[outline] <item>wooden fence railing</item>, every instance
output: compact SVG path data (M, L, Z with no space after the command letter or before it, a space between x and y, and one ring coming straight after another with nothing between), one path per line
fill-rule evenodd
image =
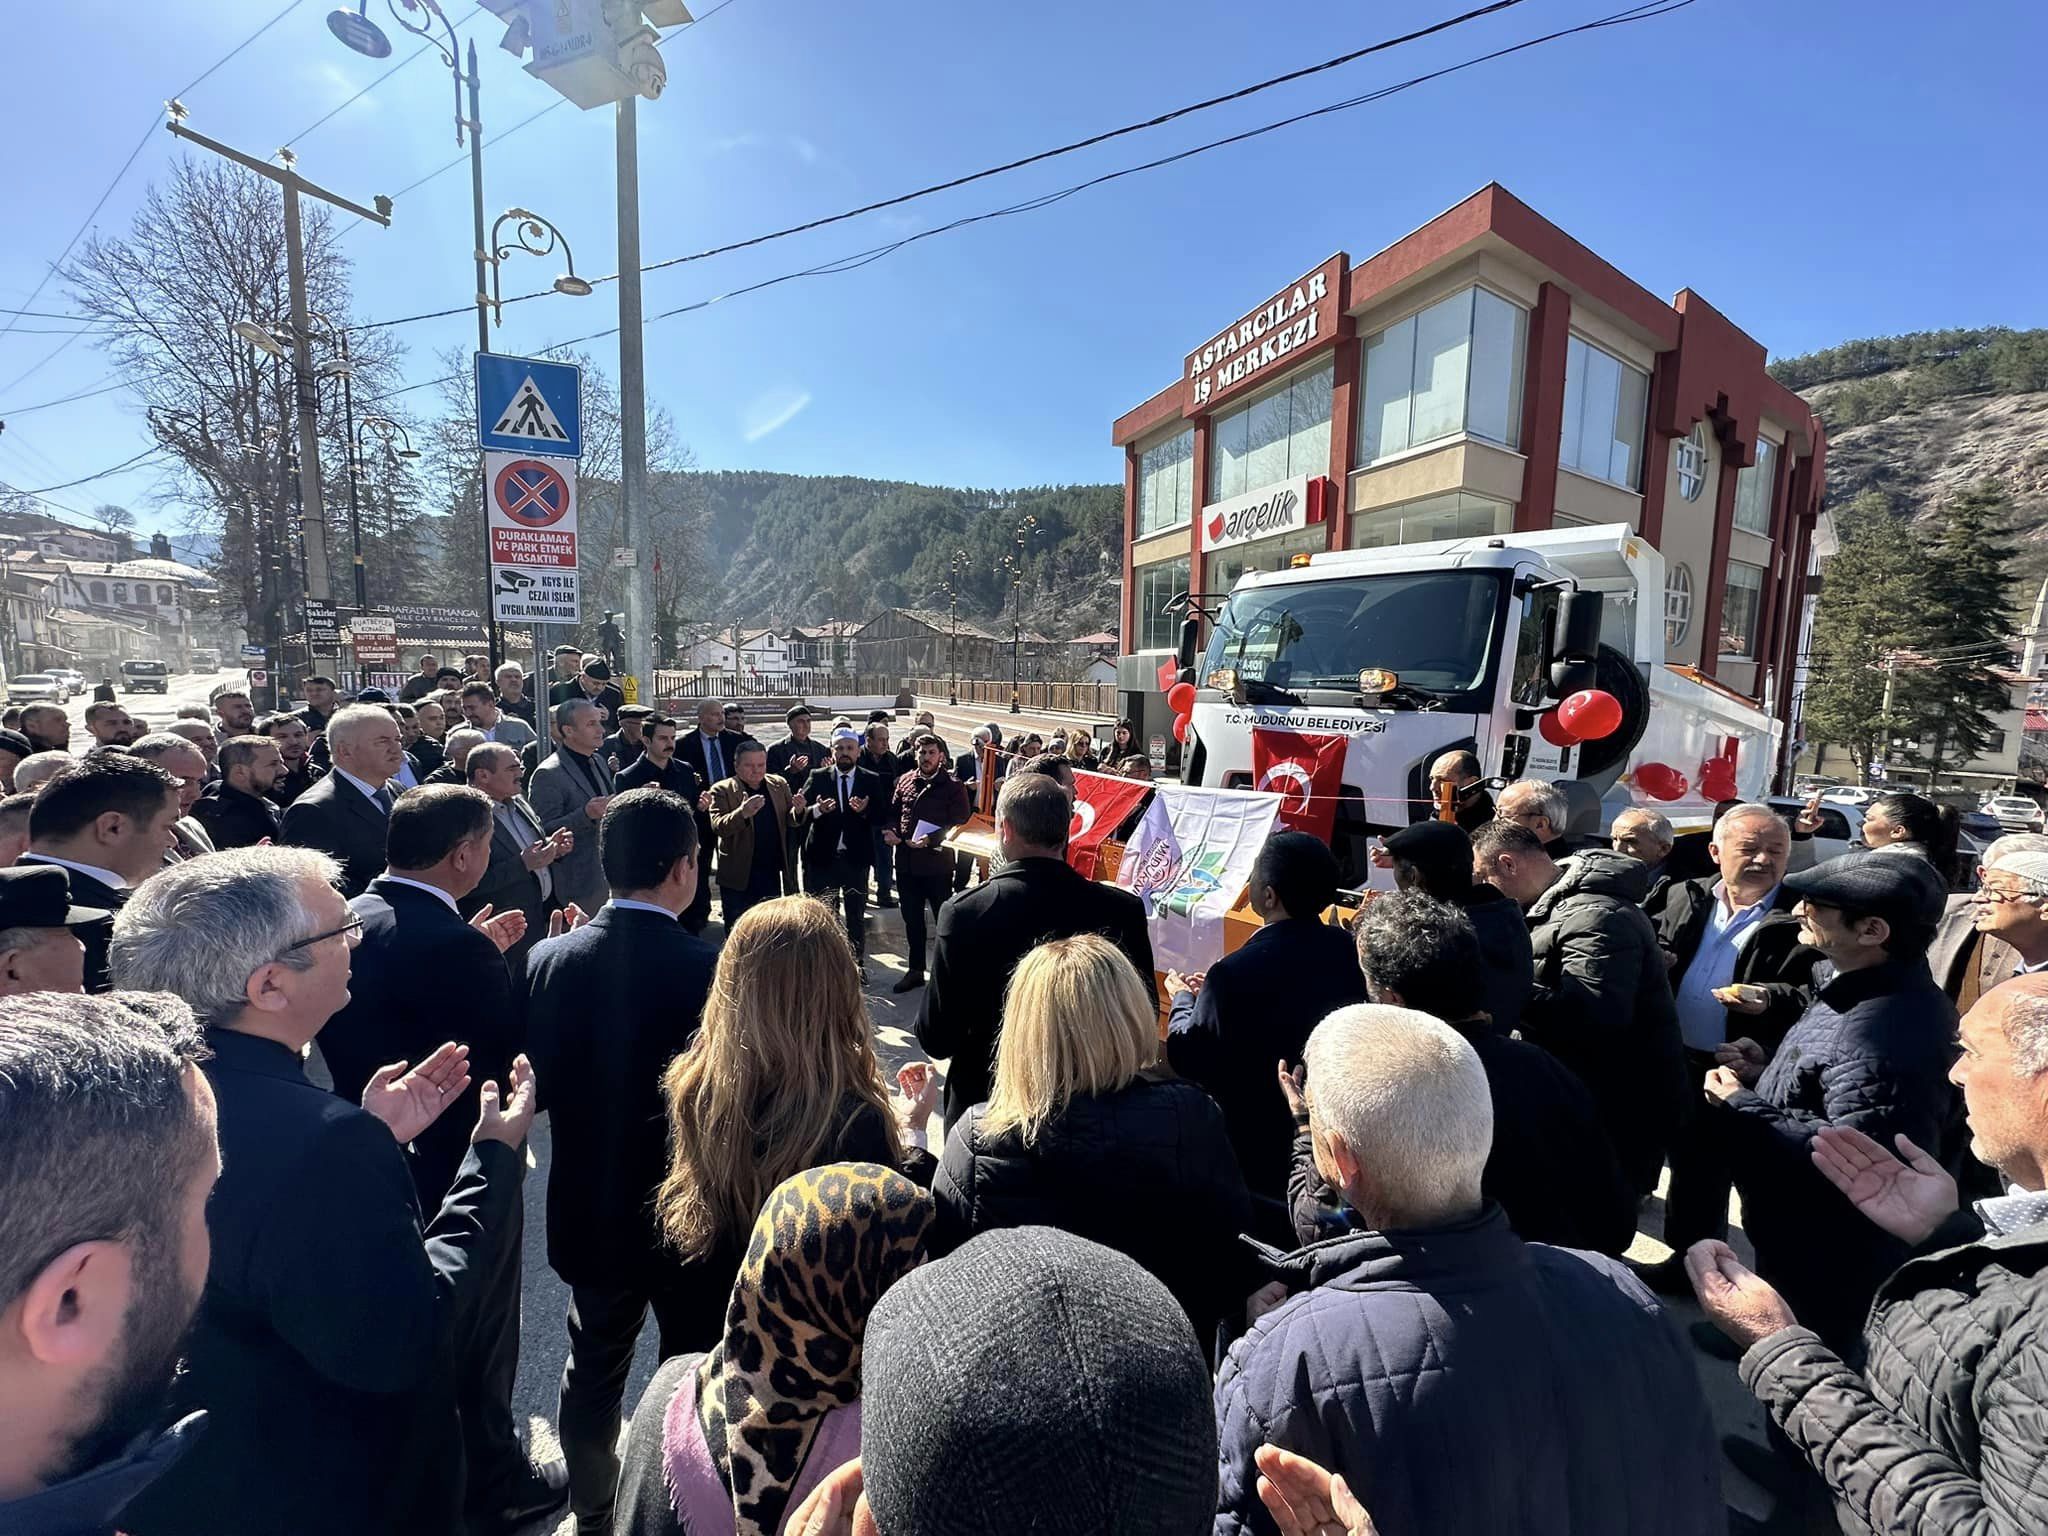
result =
M1112 720L1118 717L1117 689L1111 684L1022 682L1015 689L1021 710L1090 715ZM1013 691L1008 680L970 679L959 679L957 695L962 704L988 705L1008 709ZM947 701L954 695L951 679L912 679L905 685L924 704Z

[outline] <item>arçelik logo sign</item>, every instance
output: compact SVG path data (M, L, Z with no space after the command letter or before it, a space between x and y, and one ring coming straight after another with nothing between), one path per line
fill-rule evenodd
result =
M1211 518L1206 528L1205 547L1212 549L1288 530L1298 525L1302 499L1294 487L1283 487L1262 499L1226 512L1219 512Z

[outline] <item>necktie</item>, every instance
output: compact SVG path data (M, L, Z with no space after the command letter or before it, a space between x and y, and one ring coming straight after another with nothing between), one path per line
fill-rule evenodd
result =
M841 831L839 841L840 852L847 852L848 822L847 818L850 814L850 776L843 771L839 776L839 794L838 807L841 817Z
M388 817L392 811L395 797L387 784L378 788L373 797L380 810Z
M716 736L706 736L705 745L710 779L715 783L723 779L724 775L722 759Z

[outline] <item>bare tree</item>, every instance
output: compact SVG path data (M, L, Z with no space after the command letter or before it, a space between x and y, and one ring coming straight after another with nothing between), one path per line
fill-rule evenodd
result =
M234 322L251 320L282 336L289 332L284 221L277 189L230 164L185 159L150 189L125 236L90 237L66 272L77 304L103 327L101 344L117 374L143 400L153 435L172 457L163 492L191 509L192 530L216 533L224 601L275 641L302 582L294 512L296 407L290 369L233 333ZM349 270L326 209L314 208L303 219L309 304L327 323L316 323L315 354L324 365L338 341L329 328L349 326ZM348 443L340 388L323 382L318 398L323 483L330 547L343 548ZM386 330L350 333L353 388L359 405L394 384L400 347Z
M132 533L136 523L135 513L125 507L110 503L102 503L94 507L89 514L90 521L111 536L117 537Z

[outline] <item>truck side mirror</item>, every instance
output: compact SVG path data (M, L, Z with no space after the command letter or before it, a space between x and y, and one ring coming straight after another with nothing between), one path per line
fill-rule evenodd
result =
M1555 642L1549 668L1550 693L1560 699L1595 685L1602 619L1602 593L1577 588L1565 593L1560 600Z
M1181 624L1176 655L1177 665L1182 675L1192 680L1200 634L1200 615L1191 605Z

